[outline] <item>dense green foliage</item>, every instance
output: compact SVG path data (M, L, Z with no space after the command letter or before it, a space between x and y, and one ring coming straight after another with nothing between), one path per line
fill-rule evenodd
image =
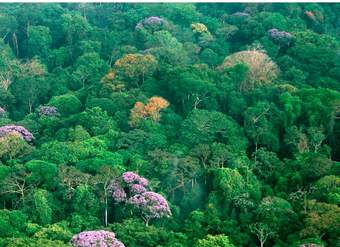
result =
M111 231L128 247L211 247L254 246L296 247L302 244L318 244L322 246L338 246L340 231L340 121L340 95L339 24L340 4L90 4L0 4L0 127L10 125L23 126L34 135L34 141L27 141L17 134L0 134L0 246L69 247L71 237L81 231L101 229ZM127 171L133 171L148 179L150 187L168 200L172 216L152 220L146 226L139 214L127 206L116 203L108 193L108 182Z

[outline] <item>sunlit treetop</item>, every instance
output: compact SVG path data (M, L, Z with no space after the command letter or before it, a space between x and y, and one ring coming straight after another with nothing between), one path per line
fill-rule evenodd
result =
M236 66L234 65L242 64L246 65L248 69L246 79L245 81L241 83L240 88L241 91L245 91L250 90L257 86L265 85L270 83L278 77L279 71L278 67L264 51L254 49L252 50L247 50L235 53L225 58L224 62L220 67L220 69L230 68Z
M130 119L130 124L131 126L135 126L140 120L149 118L156 122L160 120L160 112L161 110L166 108L169 106L169 102L163 98L161 97L153 96L155 97L151 97L148 101L147 104L145 104L141 102L136 102L133 109L131 110Z
M135 85L139 86L143 84L146 76L153 74L157 67L157 60L153 55L149 54L127 54L115 61L114 67L116 74L112 74L111 77L114 77L117 73L117 75L131 79L135 81Z
M200 23L192 23L191 25L191 29L192 29L194 33L199 33L208 32L208 29L204 24Z

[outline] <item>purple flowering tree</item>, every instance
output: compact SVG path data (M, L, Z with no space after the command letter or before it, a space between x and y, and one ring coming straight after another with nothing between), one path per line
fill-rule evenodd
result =
M124 174L123 172L122 178L124 182L131 186L133 184L138 184L145 187L148 186L148 180L144 178L133 172L125 172Z
M124 189L120 183L116 181L114 181L109 184L108 190L111 194L116 203L125 202L127 198L127 195Z
M21 126L13 125L7 125L0 127L0 137L5 136L10 133L16 133L20 135L25 141L29 142L33 141L34 138L32 133L30 132L25 128Z
M116 203L124 203L130 205L140 213L147 226L151 219L167 217L171 216L171 211L169 206L165 198L161 195L157 193L148 190L148 180L144 178L133 172L125 172L121 177L116 180L112 181L110 185L110 192L113 198Z
M128 200L127 203L133 206L139 210L146 225L148 225L150 219L167 217L171 216L171 211L169 206L165 198L161 195L157 193L149 191L143 193L135 195Z
M269 38L280 45L284 46L285 45L289 45L292 41L294 37L293 36L291 33L283 31L278 31L280 30L273 28L275 29L272 29L268 30L268 34Z
M136 28L136 30L146 29L152 31L152 32L160 30L168 24L168 22L164 19L160 17L156 16L153 16L146 18L139 22L138 23L135 28Z
M132 196L147 191L148 181L148 180L144 178L133 172L125 172L121 177L111 182L108 189L112 196L116 203L125 202Z
M101 230L97 230L99 231L85 231L73 236L70 242L71 242L72 246L77 247L125 247L124 244L115 238L115 234L112 232Z
M52 106L40 106L38 110L40 116L46 116L50 117L54 116L58 116L60 115L56 107Z

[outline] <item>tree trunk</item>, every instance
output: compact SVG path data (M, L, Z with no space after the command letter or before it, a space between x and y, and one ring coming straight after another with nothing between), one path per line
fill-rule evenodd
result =
M19 54L18 41L16 34L17 33L13 33L13 36L12 37L16 53L16 57L19 57Z
M106 228L108 224L108 204L107 193L105 189L105 224Z
M254 158L255 164L256 166L257 156L258 144L258 140L256 140L255 147L255 153Z
M149 218L147 217L142 217L144 221L146 226L148 227L149 223Z
M29 107L29 112L31 115L32 111L33 103L32 103L30 99L29 98L29 103L28 101Z

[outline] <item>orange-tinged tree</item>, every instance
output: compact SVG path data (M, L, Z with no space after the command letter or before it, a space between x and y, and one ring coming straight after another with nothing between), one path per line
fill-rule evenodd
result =
M133 79L138 87L142 84L144 83L145 77L145 76L150 75L156 70L157 65L157 61L155 57L153 55L149 54L126 54L115 62L114 66L116 70L118 75L125 77L129 79Z
M110 69L106 75L102 77L101 82L103 87L110 90L110 92L119 92L124 91L125 87L124 83L122 81L118 80L116 74L118 73L112 69Z
M133 126L137 125L140 120L149 118L153 120L154 121L159 121L160 119L160 111L163 109L167 108L169 105L168 101L161 97L154 96L149 99L147 104L145 104L141 102L136 102L133 109L131 110L130 119L130 125Z

